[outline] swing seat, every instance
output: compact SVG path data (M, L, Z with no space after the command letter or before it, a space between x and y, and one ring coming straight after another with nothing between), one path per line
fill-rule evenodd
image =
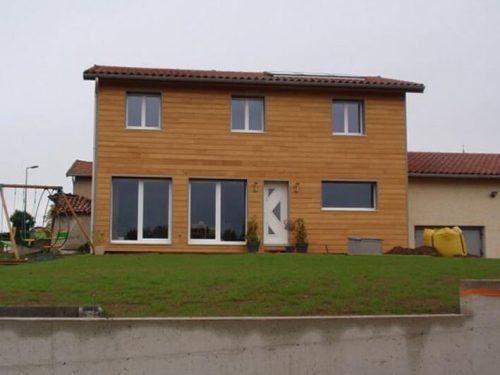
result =
M33 243L35 240L35 238L26 238L28 239L23 239L23 243L24 242L26 243L28 247L31 247Z
M50 240L50 238L45 232L41 231L37 232L32 233L32 238L23 239L24 242L28 244L26 245L29 247L31 247L35 241L44 240Z
M43 246L43 248L48 249L57 249L62 247L64 243L67 239L69 234L68 232L58 232L56 236L51 238L50 238L44 233L42 233L47 237L43 239L50 239L53 244ZM63 241L63 243L61 244L57 244L56 242L58 241Z
M0 245L1 243L4 250L5 251L12 249L12 241L8 240L0 240ZM17 229L16 227L12 227L12 231L13 237L15 237Z
M11 241L1 240L0 239L0 244L2 245L4 249L10 248L12 247L12 243Z
M31 247L36 240L37 240L35 236L36 233L32 233L34 234L30 237L32 238L26 238L22 239L23 242L27 244L28 247Z

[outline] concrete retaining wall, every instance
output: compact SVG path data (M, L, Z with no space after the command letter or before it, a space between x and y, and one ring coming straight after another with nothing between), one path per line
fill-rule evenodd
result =
M0 375L31 374L225 374L385 374L497 374L500 367L500 281L472 282L462 284L461 304L464 314L457 315L260 318L148 319L0 319Z

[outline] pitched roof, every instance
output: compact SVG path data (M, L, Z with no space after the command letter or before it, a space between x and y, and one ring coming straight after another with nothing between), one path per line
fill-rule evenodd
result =
M66 174L67 177L71 176L84 177L92 177L92 162L89 161L75 160L71 167L69 169Z
M500 154L472 153L417 152L408 152L408 170L410 176L426 175L430 176L434 175L439 176L445 175L454 176L481 177L500 177Z
M76 214L83 215L91 215L91 200L85 197L79 195L64 193ZM64 200L60 194L56 193L49 197L55 204L57 214L61 215L71 215L71 211L66 205Z
M326 74L292 73L274 72L248 72L204 70L166 69L111 66L96 65L84 71L83 76L85 80L93 80L97 78L120 79L159 80L168 81L191 82L227 83L238 84L254 84L323 87L348 88L366 88L395 90L413 92L424 92L424 84L375 76L353 76Z

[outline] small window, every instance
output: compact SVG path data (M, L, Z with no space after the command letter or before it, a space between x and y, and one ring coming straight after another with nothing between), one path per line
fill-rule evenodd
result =
M132 241L148 243L170 243L170 229L171 183L169 179L148 179L126 178L112 178L112 232L111 237L113 241Z
M160 94L127 94L126 113L126 127L131 128L160 128L161 98Z
M339 134L358 135L364 133L363 124L363 106L362 102L356 101L333 101L332 108L332 130L333 134Z
M322 182L322 208L325 209L352 210L374 210L376 207L376 182L338 182Z
M255 98L233 97L231 105L231 130L237 132L263 132L264 128L264 98Z
M189 243L244 243L245 239L246 221L246 181L230 180L215 181L213 180L191 180L189 185L190 189L189 200L190 198L190 227L189 231L190 235Z

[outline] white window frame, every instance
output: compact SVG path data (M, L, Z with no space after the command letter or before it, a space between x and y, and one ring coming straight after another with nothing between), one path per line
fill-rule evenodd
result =
M231 114L230 112L231 119L231 132L240 133L263 133L265 128L265 101L264 97L260 97L256 96L253 97L249 96L231 96ZM249 105L249 100L260 100L262 103L261 126L262 124L261 130L252 130L249 128L250 124ZM244 118L244 129L233 129L232 106L233 100L237 100L244 101L245 105Z
M320 203L322 211L351 211L372 212L378 210L378 198L377 200L378 192L378 185L377 181L370 181L348 180L322 180L321 183L321 195L320 199L321 199ZM373 206L372 208L358 207L323 207L323 183L365 183L373 185L372 194Z
M188 245L245 245L247 241L226 241L222 241L220 232L221 226L221 183L227 180L216 179L212 179L190 178L188 184L189 184L188 199ZM192 239L191 237L191 183L196 181L211 182L215 183L216 190L215 193L215 239ZM246 236L248 209L248 184L247 180L238 179L229 181L240 181L245 182L245 234Z
M111 200L110 231L109 229L110 237L110 243L117 244L172 244L172 178L144 178L121 176L113 176L111 180ZM113 197L113 178L123 178L134 179L138 181L138 207L137 230L137 240L113 240ZM144 202L144 180L151 180L149 179L168 180L169 182L169 194L168 231L168 239L153 239L143 238Z
M127 129L155 130L161 129L162 125L162 98L161 94L157 93L147 93L127 92L126 97L125 114L126 120L125 124ZM158 126L154 127L146 126L146 97L158 97L160 100ZM141 123L139 126L135 125L129 125L128 112L128 100L129 96L141 97Z
M337 100L333 99L331 107L332 113L332 135L349 136L361 136L365 135L364 118L364 102L361 100ZM347 106L346 104L358 104L358 113L360 125L360 132L349 132L349 120ZM334 120L334 104L343 104L344 108L343 107L344 113L344 132L335 132L334 129L333 118Z

